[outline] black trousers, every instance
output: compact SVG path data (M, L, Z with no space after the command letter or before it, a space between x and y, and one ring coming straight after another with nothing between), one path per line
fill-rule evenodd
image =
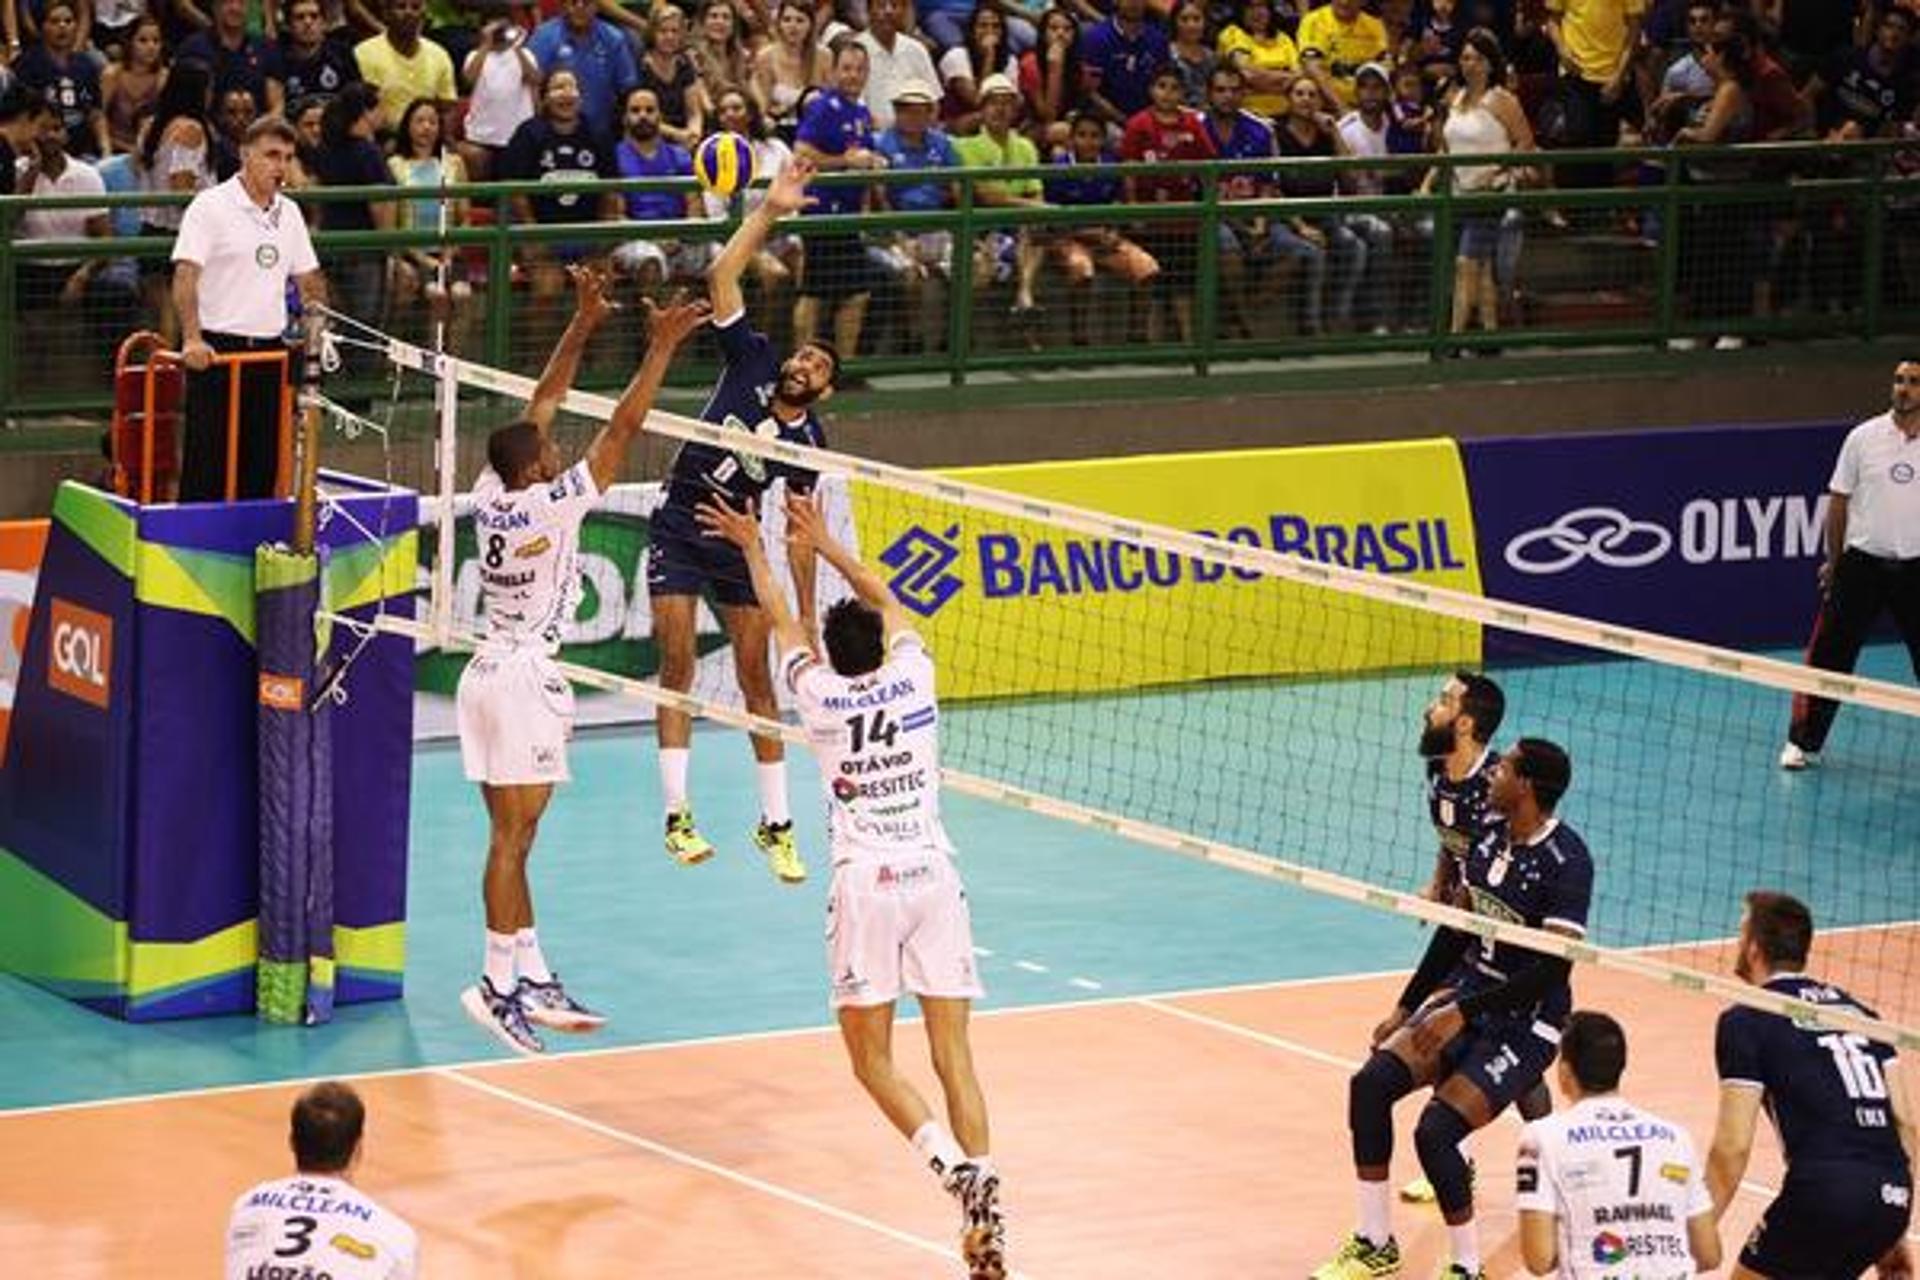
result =
M235 368L217 363L204 372L185 374L185 432L179 492L181 502L225 501L229 402ZM278 472L284 366L276 361L240 365L238 387L240 402L236 498L243 499L273 497ZM202 335L216 353L287 351L284 341L209 332Z
M1828 671L1852 672L1865 639L1883 611L1890 611L1907 648L1916 673L1920 677L1920 558L1904 560L1884 559L1850 548L1843 553L1817 619L1807 653L1808 665ZM1798 693L1794 697L1789 740L1807 752L1821 751L1840 704L1832 700Z

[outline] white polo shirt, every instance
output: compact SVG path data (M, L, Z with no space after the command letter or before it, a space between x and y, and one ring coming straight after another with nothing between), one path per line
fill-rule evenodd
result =
M104 215L109 211L104 207L53 209L29 208L21 218L18 238L23 241L48 240L83 240L88 238L87 224L92 218ZM34 196L91 196L105 194L104 183L98 171L86 162L68 156L64 170L58 179L49 178L44 171L38 173L30 194ZM76 265L81 259L64 257L60 258L34 258L32 262L46 267Z
M1920 436L1911 439L1894 424L1891 411L1860 423L1846 436L1829 483L1829 491L1849 498L1846 546L1875 556L1905 560L1920 558Z
M937 88L941 83L936 74L933 62L924 45L902 32L896 32L891 52L871 32L863 31L854 38L869 53L869 76L861 98L872 114L875 133L892 127L894 122L893 94L903 84L913 79Z
M317 270L319 266L301 210L279 193L264 210L250 198L237 176L197 194L186 210L172 253L172 260L199 263L198 309L202 331L254 338L279 337L287 327L286 285L289 278Z

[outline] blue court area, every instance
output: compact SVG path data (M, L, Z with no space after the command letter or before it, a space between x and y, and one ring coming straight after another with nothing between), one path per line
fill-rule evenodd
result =
M1826 926L1920 917L1920 723L1846 709L1822 771L1789 777L1773 767L1786 718L1785 697L1633 663L1522 667L1501 673L1514 709L1501 737L1540 732L1571 746L1577 778L1562 813L1588 836L1599 868L1594 936L1610 946L1682 941L1731 933L1743 890L1763 884L1807 894ZM587 731L573 749L574 783L559 793L541 832L532 868L544 949L571 986L612 1018L600 1036L559 1040L558 1049L631 1045L825 1025L823 819L812 758L795 752L791 777L801 840L815 875L798 889L774 882L747 841L757 808L747 743L739 733L703 728L696 737L692 785L701 826L722 852L704 867L682 868L663 855L652 729ZM1104 698L949 707L944 713L947 763L1084 803L1410 890L1426 880L1434 848L1420 796L1415 726L1437 677L1424 674L1329 683L1237 684ZM1413 923L1029 813L949 794L947 812L972 898L988 1009L1410 967L1426 938ZM485 815L450 743L415 752L406 1000L342 1009L332 1026L308 1030L263 1026L246 1017L129 1025L90 1013L10 978L0 979L0 1108L279 1079L395 1069L498 1057L501 1051L461 1014L456 997L480 966ZM1868 654L1861 673L1908 681L1904 651L1885 646Z

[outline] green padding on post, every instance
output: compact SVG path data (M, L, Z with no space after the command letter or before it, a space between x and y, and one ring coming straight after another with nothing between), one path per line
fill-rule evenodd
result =
M314 580L318 573L317 557L294 552L282 547L266 545L256 547L253 586L256 592L287 588Z
M136 594L143 604L221 618L228 622L250 646L255 641L254 564L245 558L140 541L137 548Z
M7 850L0 848L0 968L92 994L124 988L130 967L126 922L112 919Z
M53 519L71 532L123 576L132 577L137 536L134 519L101 493L76 482L69 481L62 484L56 494Z
M258 1017L269 1022L300 1025L305 1017L308 968L306 961L263 961L258 963L256 995Z

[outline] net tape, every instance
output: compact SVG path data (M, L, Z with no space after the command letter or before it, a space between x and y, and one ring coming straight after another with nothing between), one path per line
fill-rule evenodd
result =
M1863 677L1823 672L1764 657L1367 572L1147 522L1135 521L865 459L776 440L657 410L648 416L646 430L665 437L758 455L821 474L871 482L919 496L1101 536L1453 619L1514 630L1778 690L1818 696L1920 718L1920 691ZM1792 1018L1801 1025L1855 1032L1902 1048L1920 1050L1920 1028L1782 996L1726 975L1669 963L1636 950L1612 948L1471 912L1322 869L1282 855L1260 852L1057 798L983 776L943 767L943 782L961 793L1112 834L1156 849L1497 941ZM805 743L800 729L662 687L658 684L561 661L562 674L584 686L629 695L746 730ZM389 338L385 354L394 364L465 387L523 400L531 396L536 380ZM432 624L383 615L377 627L418 640L445 637L456 647L471 649L481 642L477 633L436 631ZM610 417L616 401L594 393L570 391L560 407L599 422Z

